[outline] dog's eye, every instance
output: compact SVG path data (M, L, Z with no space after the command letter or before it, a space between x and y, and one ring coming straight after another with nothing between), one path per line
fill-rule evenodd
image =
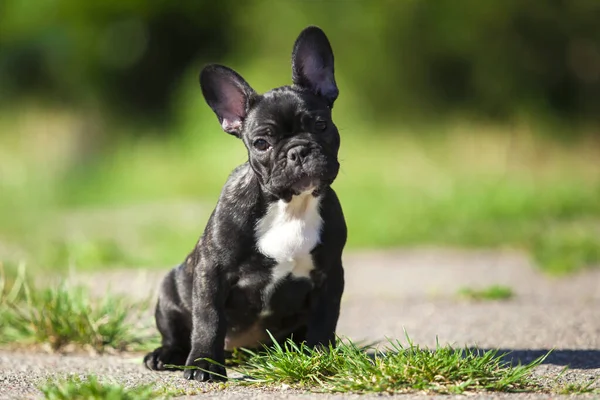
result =
M327 128L327 122L323 120L319 120L315 122L315 126L316 130L323 131Z
M270 145L266 140L262 139L258 139L253 142L253 146L258 150L261 151L265 151L269 149L270 147Z

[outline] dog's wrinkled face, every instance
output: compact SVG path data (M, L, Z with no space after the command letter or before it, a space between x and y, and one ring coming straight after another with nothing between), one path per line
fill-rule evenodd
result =
M292 195L296 195L309 190L316 190L332 183L337 175L339 167L337 156L340 140L338 131L331 119L331 110L325 101L309 93L304 93L285 88L269 92L260 98L259 102L251 111L245 124L242 137L248 149L250 163L267 191L285 199Z
M331 110L338 94L334 76L334 58L328 39L319 28L309 27L302 32L295 43L292 58L293 85L274 89L262 95L257 94L242 77L227 67L216 65L206 66L199 77L205 100L215 112L224 130L242 139L248 150L250 165L257 175L264 190L288 202L293 195L309 191L316 193L334 181L339 169L337 155L340 143L339 133L331 118Z

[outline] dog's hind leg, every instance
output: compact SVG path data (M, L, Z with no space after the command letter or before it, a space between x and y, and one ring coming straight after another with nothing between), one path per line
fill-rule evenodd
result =
M175 282L175 275L176 271L172 270L165 278L162 284L158 302L156 307L155 316L157 327L162 337L162 345L144 357L144 363L146 367L152 370L169 370L174 369L165 365L173 365L184 366L190 351L191 320L188 312L183 308L179 298Z

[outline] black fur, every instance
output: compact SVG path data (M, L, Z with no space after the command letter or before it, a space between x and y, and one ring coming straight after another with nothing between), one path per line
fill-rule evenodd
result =
M224 368L201 359L210 358L223 365L226 340L255 331L260 339L255 344L266 343L264 332L268 329L278 341L291 337L312 346L333 344L344 284L341 256L346 240L346 226L339 200L330 185L337 176L339 167L337 156L340 143L339 133L331 118L331 109L338 93L334 77L333 55L328 39L319 28L309 27L301 33L295 44L292 59L294 85L274 89L262 95L257 94L242 77L226 66L208 65L201 73L200 82L206 101L216 114L224 130L242 139L248 150L248 162L235 169L228 179L200 240L183 264L168 273L163 281L156 310L156 324L162 336L162 346L147 355L143 362L152 370L166 369L165 364L196 366L202 368L183 372L186 378L207 381L221 381L226 374ZM288 203L307 188L315 188L311 195L320 198L320 215L323 221L319 242L310 252L314 267L308 279L287 275L267 299L263 298L264 289L269 284L276 261L260 252L257 246L256 227L271 203L283 201ZM268 315L259 315L267 308L271 311Z

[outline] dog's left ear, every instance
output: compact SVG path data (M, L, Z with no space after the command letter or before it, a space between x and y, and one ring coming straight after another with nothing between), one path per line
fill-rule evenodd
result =
M334 55L329 40L323 31L319 27L311 26L303 30L295 42L292 54L292 78L295 85L305 88L316 94L325 98L331 107L338 96L339 92L335 81L334 72Z

